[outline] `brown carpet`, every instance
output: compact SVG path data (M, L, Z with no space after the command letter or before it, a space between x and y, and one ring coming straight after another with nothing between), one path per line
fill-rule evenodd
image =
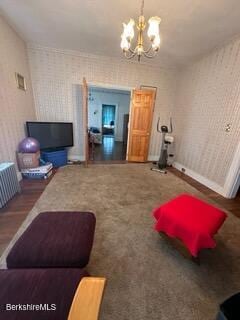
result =
M240 289L240 221L230 214L227 220L216 238L218 244L216 249L203 251L201 255L201 266L197 265L183 257L153 230L153 221L151 213L153 208L179 194L185 192L196 195L206 200L204 196L185 182L170 173L163 175L150 171L148 165L127 164L125 165L96 165L86 168L74 166L62 168L52 180L40 198L1 259L1 266L4 267L4 260L9 248L30 222L40 212L46 210L69 210L92 211L96 214L97 222L95 240L91 258L88 269L92 275L107 277L107 284L101 312L100 320L210 320L215 319L219 303L227 297Z

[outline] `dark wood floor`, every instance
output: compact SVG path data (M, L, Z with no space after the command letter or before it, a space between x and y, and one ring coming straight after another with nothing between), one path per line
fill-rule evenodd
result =
M171 172L185 181L210 198L227 210L231 212L236 216L240 218L240 189L235 199L227 199L210 189L178 170L174 168L169 168L170 173Z
M93 148L91 146L90 151L90 159L94 161L125 161L126 159L126 145L123 144L123 142L119 142L114 140L114 136L110 135L104 135L102 140L102 144L95 144Z
M1 254L12 238L18 229L29 212L33 207L35 203L38 199L50 181L52 177L47 180L22 180L21 183L22 190L21 194L16 195L3 209L0 209L0 254ZM226 199L184 174L173 168L170 168L169 171L182 179L209 197L214 200L220 205L227 210L231 212L240 218L240 194L234 199Z
M0 209L0 254L2 253L28 214L48 184L52 180L53 175L46 180L27 180L25 179L20 182L21 188L21 193L16 195L13 199L9 201L7 205L4 208Z

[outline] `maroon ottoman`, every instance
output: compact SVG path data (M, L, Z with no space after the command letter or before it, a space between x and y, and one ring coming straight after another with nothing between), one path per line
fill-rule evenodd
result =
M45 212L39 214L33 221L15 244L8 255L6 260L8 268L15 268L68 267L75 267L84 268L88 263L93 243L96 219L93 213L87 212Z
M52 268L50 269L36 269L0 270L0 320L67 320L68 316L75 293L81 279L88 275L86 271L79 269L64 268L56 269ZM40 306L47 309L44 310L33 310L31 309L37 306ZM11 305L16 306L22 309L16 310L9 310ZM24 310L24 308L28 308L28 310Z

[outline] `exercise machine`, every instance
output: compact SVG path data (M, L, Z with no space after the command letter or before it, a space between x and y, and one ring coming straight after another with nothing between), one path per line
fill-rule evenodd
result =
M160 117L158 118L157 127L157 132L161 133L162 136L162 140L160 153L159 160L153 164L156 164L156 167L151 168L152 171L157 171L157 172L166 174L167 172L166 167L167 169L168 161L168 157L173 157L173 154L168 154L168 146L174 142L174 137L170 135L173 131L172 122L172 118L170 118L170 127L169 127L165 125L160 126Z

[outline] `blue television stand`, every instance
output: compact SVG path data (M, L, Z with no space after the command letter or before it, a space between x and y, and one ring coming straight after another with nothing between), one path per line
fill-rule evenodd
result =
M46 162L50 162L52 163L54 168L56 168L67 165L68 155L67 149L63 148L61 149L55 149L43 151L41 153L41 158Z

